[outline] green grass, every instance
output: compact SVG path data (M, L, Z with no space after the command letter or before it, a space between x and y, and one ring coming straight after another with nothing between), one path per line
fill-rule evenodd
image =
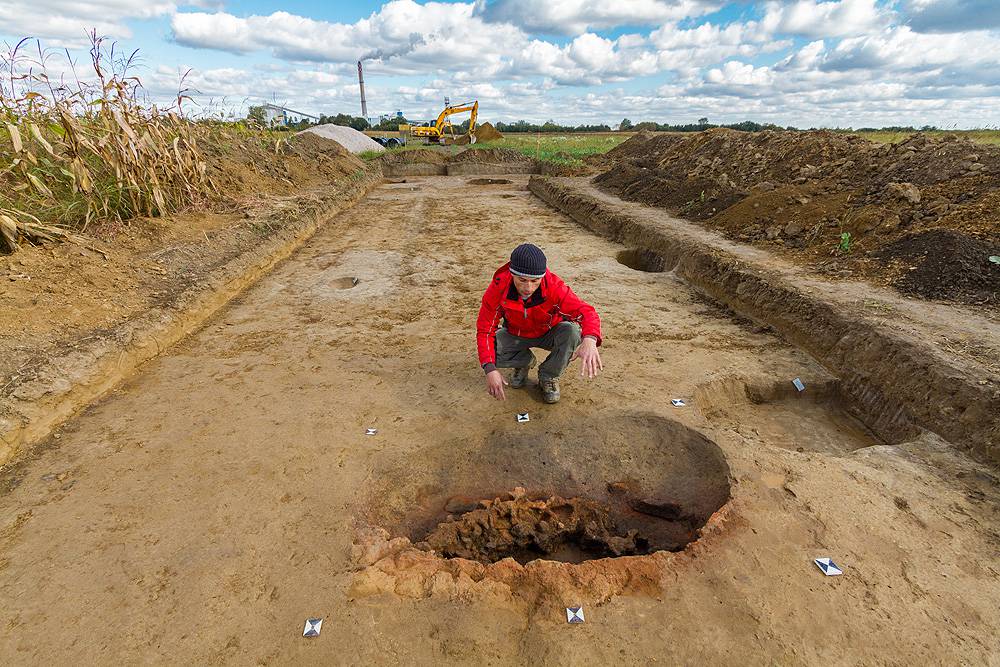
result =
M391 149L395 153L409 150L432 149L457 153L467 148L474 150L480 149L503 148L519 151L529 157L544 161L562 165L575 166L581 165L584 158L591 155L603 154L631 137L634 133L547 133L545 134L511 134L495 141L481 142L467 146L441 146L424 144L414 140L403 147ZM363 160L372 160L378 158L382 152L367 151L358 154Z
M457 153L467 148L474 150L480 149L503 148L519 151L527 156L541 161L570 166L579 166L587 156L604 153L631 137L634 133L547 133L545 134L511 134L494 141L478 143L466 146L448 146L428 145L414 140L403 147L390 149L394 152L432 148L432 149ZM372 160L378 158L382 152L366 151L358 154L363 160Z
M585 157L597 154L603 154L631 137L632 133L586 134L547 133L545 134L509 134L495 141L478 143L470 147L474 149L505 148L516 150L538 160L567 165L579 165Z

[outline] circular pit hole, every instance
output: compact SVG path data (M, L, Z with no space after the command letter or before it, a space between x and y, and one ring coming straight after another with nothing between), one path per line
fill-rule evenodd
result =
M350 289L357 286L361 280L356 277L342 277L334 279L331 283L331 286L336 289Z

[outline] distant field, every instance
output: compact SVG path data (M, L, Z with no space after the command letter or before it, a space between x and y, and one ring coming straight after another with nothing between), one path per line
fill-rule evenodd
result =
M535 159L563 164L576 164L591 155L604 153L631 137L633 133L589 133L567 134L556 133L548 134L511 134L495 141L474 144L471 148L507 148L517 150Z
M609 133L555 133L533 134L511 133L499 140L478 143L467 147L473 149L504 148L516 150L536 159L566 165L579 165L586 156L604 153L630 138L634 133L607 132ZM426 148L427 144L412 142L393 151L411 150ZM398 136L397 132L386 132L366 131L371 136ZM374 159L379 153L361 153L363 159ZM454 146L449 149L456 152L466 147Z
M1000 144L1000 130L978 130L950 131L937 130L924 133L931 137L940 137L947 134L953 134L979 143L990 144ZM879 143L898 143L915 133L909 132L889 132L877 131L875 132L858 132L854 133Z
M579 165L587 156L605 153L633 136L633 132L607 132L599 133L510 133L499 140L474 144L471 149L507 148L519 151L533 158L565 165ZM952 134L981 143L1000 145L1000 130L978 130L950 131L936 130L927 132L927 136L936 137ZM905 140L912 132L876 132L854 132L870 141L881 143L895 143ZM426 147L421 143L410 143L404 148L394 150L409 150ZM398 136L397 132L383 132L367 131L369 135ZM377 153L361 155L367 159L377 158Z

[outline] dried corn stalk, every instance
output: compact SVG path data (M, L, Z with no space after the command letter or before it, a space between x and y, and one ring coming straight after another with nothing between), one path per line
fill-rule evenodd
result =
M162 215L206 197L210 187L203 158L198 148L197 136L205 131L173 110L162 111L139 103L139 81L126 74L131 58L123 66L93 33L91 55L96 82L79 84L77 91L50 85L42 61L40 69L30 68L28 74L18 74L20 44L0 63L6 71L0 89L0 211L0 242L9 253L23 240L34 242L69 238L54 225L84 228L96 218L124 220L133 217ZM107 63L117 63L107 72ZM179 94L178 103L187 97Z

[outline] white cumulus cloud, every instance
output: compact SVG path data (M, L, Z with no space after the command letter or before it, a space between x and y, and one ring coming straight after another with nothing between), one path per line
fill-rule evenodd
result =
M214 7L219 5L220 0L1 0L0 4L0 33L17 38L34 37L46 40L51 45L79 45L86 42L86 31L96 29L99 36L106 35L118 38L129 38L132 33L125 22L130 19L148 19L175 13L180 6L201 7Z
M656 25L665 22L700 16L719 9L726 3L719 0L630 0L626 2L613 2L605 0L495 0L491 2L477 2L477 13L490 22L514 24L530 32L576 35L589 31L608 29L620 26Z
M875 0L798 0L789 3L773 1L766 3L766 13L761 25L769 32L811 37L835 37L868 33L886 24L890 18L890 12L878 7Z

